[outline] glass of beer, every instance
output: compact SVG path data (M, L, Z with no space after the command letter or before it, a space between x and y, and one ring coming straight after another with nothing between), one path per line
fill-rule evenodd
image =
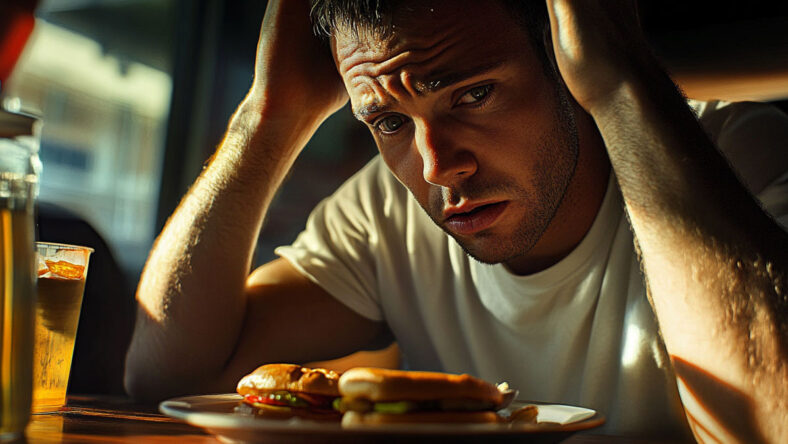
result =
M35 340L33 362L33 413L56 411L65 405L67 388L89 261L93 248L54 243L36 242L38 270L36 312Z
M0 108L0 294L2 298L0 305L0 414L0 440L17 439L22 435L30 416L35 282L33 207L37 187L38 157L37 119L21 114L8 112Z

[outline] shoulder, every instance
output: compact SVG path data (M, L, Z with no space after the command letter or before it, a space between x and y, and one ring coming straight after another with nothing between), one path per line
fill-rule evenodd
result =
M442 238L437 231L442 233L422 209L405 186L397 180L380 157L376 156L366 165L347 181L332 195L315 208L310 217L312 224L319 223L331 230L356 233L352 236L362 238L373 250L376 246L397 244L401 249L406 247L403 241L420 243L426 238Z
M378 155L343 184L324 204L335 207L346 215L353 215L373 223L378 223L395 218L402 213L402 208L407 205L410 197L407 190L393 175Z
M788 116L776 107L767 103L755 102L728 102L716 101L704 102L690 101L690 105L694 108L703 127L751 192L758 194L788 171L788 152L785 148L785 142L788 138Z
M349 198L351 194L355 200L361 201L372 200L378 201L388 198L394 198L400 200L407 198L407 190L397 180L389 170L378 154L343 184L337 191L336 195Z

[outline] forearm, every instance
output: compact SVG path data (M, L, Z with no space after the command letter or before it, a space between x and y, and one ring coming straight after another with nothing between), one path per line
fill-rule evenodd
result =
M209 164L184 198L158 238L143 272L138 288L139 314L127 360L127 386L137 395L149 393L159 396L184 390L204 388L220 374L233 350L243 324L245 309L244 287L250 268L257 237L269 204L294 160L319 123L318 119L278 112L267 116L265 105L247 100L233 117L226 136Z
M777 441L788 433L784 419L788 413L788 307L785 294L788 236L761 208L743 187L700 127L684 100L664 73L657 67L636 67L631 78L625 79L609 98L596 104L590 111L601 131L621 188L630 222L639 246L653 304L668 351L672 355L698 368L725 385L720 387L742 395L749 405L731 405L732 398L712 406L711 393L702 393L712 385L697 384L697 378L683 382L693 390L705 410L719 413L717 420L726 425L730 436L749 439L752 432ZM735 430L725 417L725 408L736 409L741 417L752 414L755 419L753 430ZM682 380L684 365L676 367L678 378ZM691 409L684 394L689 414L702 414Z

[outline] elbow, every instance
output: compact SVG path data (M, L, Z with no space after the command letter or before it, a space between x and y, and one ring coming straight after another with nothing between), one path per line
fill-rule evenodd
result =
M153 402L157 401L154 390L150 390L150 386L146 382L143 376L138 373L132 372L127 368L125 373L123 382L125 391L131 399L137 402Z
M135 401L147 403L157 402L181 394L177 378L173 376L175 369L172 355L158 338L161 334L147 312L139 311L133 335L126 353L123 380L124 389L127 395Z
M131 399L137 402L148 403L158 402L178 396L191 395L202 393L215 392L212 382L219 378L212 377L193 365L179 364L188 361L171 355L169 359L161 359L159 355L136 347L132 344L126 357L124 376L124 389Z
M163 372L156 371L149 366L150 363L140 362L139 358L130 352L126 358L125 368L123 382L126 393L136 402L157 402L170 397L172 389L172 385L166 383L163 379Z
M168 365L166 361L157 358L158 354L143 344L139 337L135 335L127 352L126 356L123 381L125 391L134 401L143 402L156 402L182 394L178 378L174 377L172 365Z

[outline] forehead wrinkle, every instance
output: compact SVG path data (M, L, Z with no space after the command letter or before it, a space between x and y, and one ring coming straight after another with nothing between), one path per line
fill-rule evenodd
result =
M381 75L375 78L361 77L357 82L358 86L366 87L374 90L375 94L366 93L362 93L361 103L354 112L355 117L360 120L371 115L387 111L400 102L403 97L413 96L418 94L410 86L406 78L408 74L401 72L399 76L392 74L387 74Z
M438 58L450 48L456 44L457 36L436 38L431 41L404 41L400 39L394 39L386 42L366 41L354 40L342 50L337 53L340 62L338 67L340 71L350 75L367 75L371 77L378 77L385 74L392 74L406 67L418 67L425 63Z
M413 74L407 70L400 70L399 80L400 84L406 93L412 96L422 96L421 86L420 81L416 80Z
M390 106L384 102L384 98L388 96L383 86L379 83L379 79L363 75L357 75L350 79L350 88L359 92L360 98L360 103L355 103L351 100L354 116L359 120L365 120L364 118L377 113L387 110Z
M434 54L437 44L425 51L406 51L381 63L374 61L369 61L353 64L354 60L348 59L343 60L342 65L352 64L346 71L352 89L370 88L375 94L362 93L361 103L354 107L354 116L359 120L365 120L364 117L389 110L391 106L386 99L396 101L397 95L423 96L425 91L437 85L426 86L419 80L421 76L411 72L423 70L418 64L424 59L433 59L443 53L447 48L441 48ZM402 64L402 62L412 57L418 52L422 56ZM367 100L366 96L370 96Z
M458 33L441 34L425 39L420 38L412 39L403 35L382 41L370 37L345 39L345 45L340 44L337 50L338 66L351 88L357 91L356 100L352 100L354 116L359 120L390 109L399 96L423 96L449 86L470 76L467 71L477 72L479 69L464 70L458 73L452 73L452 66L445 60L446 54L463 41Z
M354 105L354 116L360 120L371 115L385 111L391 108L390 102L397 102L397 96L408 95L414 96L420 94L409 84L409 78L413 76L405 68L413 63L401 63L413 54L407 53L402 53L390 59L386 59L382 64L373 60L354 64L347 70L345 75L348 79L351 88L360 92L360 103Z

